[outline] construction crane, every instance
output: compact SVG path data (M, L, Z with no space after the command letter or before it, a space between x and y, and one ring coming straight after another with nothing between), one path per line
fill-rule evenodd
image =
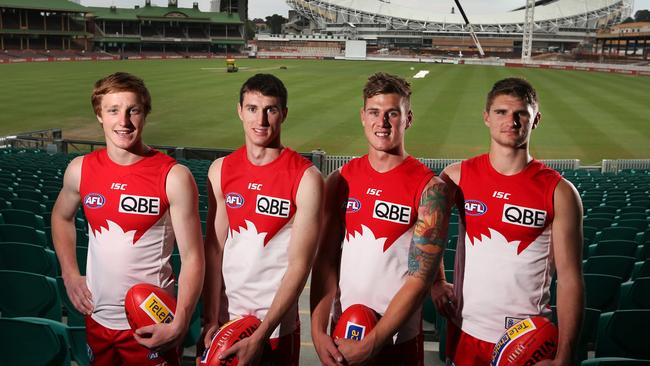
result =
M474 32L473 28L468 19L459 1L460 0L454 0L464 20L464 21L468 28L471 37L481 57L485 57L485 54L475 33Z
M521 58L523 63L530 62L531 58L532 50L533 33L534 27L534 16L535 0L526 0L525 17L523 33L522 49L522 53Z

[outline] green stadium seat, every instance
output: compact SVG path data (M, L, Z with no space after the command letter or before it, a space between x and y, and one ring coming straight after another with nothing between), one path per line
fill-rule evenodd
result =
M631 227L637 230L637 232L644 232L648 229L649 223L650 222L645 219L620 219L616 220L616 226L619 227Z
M609 313L602 313L599 321L595 349L595 357L620 357L650 360L650 331L650 310L619 310Z
M582 361L581 366L650 366L650 360L640 360L627 358L615 357L601 357Z
M10 190L6 188L0 188L0 199L7 201L9 201L17 197L16 193L12 190Z
M585 219L589 218L590 219L594 219L598 218L599 219L609 219L611 223L612 222L613 222L616 216L616 214L614 213L609 213L603 212L605 213L591 213L587 216L585 216Z
M30 211L37 214L43 214L46 210L46 206L40 202L28 199L18 198L13 199L9 200L12 208L17 209Z
M18 189L14 192L17 194L18 198L30 199L35 201L40 202L44 201L48 199L48 197L39 191L33 190L22 189Z
M594 227L600 230L601 230L607 227L610 227L614 221L613 219L599 218L593 218L590 216L586 216L583 221L583 225L586 226Z
M88 248L87 246L76 245L76 249L77 263L79 267L79 270L81 275L85 275L86 273L87 264Z
M618 216L618 220L638 219L643 220L647 220L649 216L645 213L633 212L629 212L627 213L623 213ZM623 226L625 225L620 225Z
M590 245L588 249L588 253L584 253L585 257L598 256L609 256L607 255L621 256L636 257L637 245L636 241L622 240L605 240L599 242L595 244Z
M90 363L87 350L86 333L85 327L73 327L60 322L48 319L32 317L22 317L17 319L26 321L37 324L43 324L48 326L58 335L68 354L68 359L72 358L78 366L88 366Z
M5 210L0 210L0 214L4 223L11 224L22 225L34 228L34 229L43 230L45 226L45 223L42 216L36 214L30 211L13 209L3 209Z
M595 206L597 207L593 207L588 210L588 214L601 213L610 213L615 214L619 211L617 207L607 206Z
M62 316L60 300L55 279L51 277L27 272L6 270L0 270L0 308L0 312L3 317L15 317L28 316L41 317L50 319L60 321Z
M7 242L19 242L38 245L45 247L49 244L44 231L35 229L34 228L22 225L8 224L0 224L0 241Z
M628 227L616 226L618 227L610 227L602 229L599 234L596 235L595 240L596 242L606 240L636 240L636 238L638 231L637 229Z
M619 277L600 274L590 274L584 274L585 292L585 307L595 309L602 311L613 310L617 308L618 298L620 290L620 286L622 281Z
M456 250L457 246L458 239L458 235L452 235L451 232L448 236L447 246L446 249L449 249Z
M623 256L605 255L607 256L592 256L583 261L583 272L586 274L604 274L618 277L624 281L630 278L636 258Z
M34 273L53 277L58 274L58 264L55 253L51 250L38 245L22 243L0 242L0 270L10 270Z
M583 239L585 244L587 245L591 244L594 240L598 231L598 229L594 227L588 226L583 226Z
M445 269L454 269L456 250L450 249L446 249L444 252L443 256L444 266Z
M634 205L636 206L628 206L621 208L619 214L630 213L642 213L647 214L648 208L642 206L638 206Z
M642 278L636 278L635 280L624 283L621 286L619 301L619 309L643 309L650 310L650 277L646 277Z
M48 324L40 324L21 319L13 319L2 317L0 320L0 345L0 364L9 366L14 365L45 366L65 366L70 365L70 358L66 346L58 334Z
M636 262L631 277L632 281L638 278L650 277L650 258L648 258L643 261L639 262Z

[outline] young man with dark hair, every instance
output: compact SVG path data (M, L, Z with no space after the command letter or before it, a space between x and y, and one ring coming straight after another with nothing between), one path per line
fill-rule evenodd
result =
M507 328L519 320L538 315L550 317L550 286L553 273L557 270L557 310L559 326L559 347L555 359L537 364L564 365L572 364L582 318L583 290L581 267L582 229L582 208L578 193L571 183L530 155L529 146L532 132L539 124L541 117L537 92L527 81L517 78L509 78L496 82L488 95L483 119L490 133L489 153L446 167L441 176L453 189L460 214L459 237L453 286L441 275L432 288L432 297L439 312L448 317L447 360L457 366L478 366L490 364L494 345Z
M243 315L254 315L262 321L260 327L249 337L237 343L220 355L221 360L236 355L240 365L257 365L261 360L264 364L281 365L297 365L299 361L300 341L300 329L297 299L303 288L310 270L316 248L321 215L323 181L319 171L307 160L281 143L281 127L287 116L287 90L276 76L258 73L246 81L240 91L240 101L236 108L244 130L245 145L226 157L215 160L208 172L210 201L208 213L208 226L205 249L207 274L204 288L205 316L206 320L204 346L208 346L219 325Z
M354 159L328 177L325 192L325 217L317 257L312 274L311 290L312 336L319 357L323 364L330 366L342 364L411 365L423 365L423 342L421 318L422 301L433 283L445 246L450 205L447 198L446 185L421 163L406 153L404 140L405 132L412 124L413 116L410 106L410 85L401 77L377 72L369 78L363 93L364 104L360 112L361 121L368 144L368 155ZM336 323L342 312L354 304L362 304L375 310L381 317L375 328L360 341L342 340L333 341L327 333L327 326ZM330 309L335 310L330 320Z
M144 144L141 138L146 118L151 109L151 97L142 80L130 74L117 72L97 81L91 99L96 116L104 132L107 147L74 159L66 169L63 186L52 212L52 235L68 296L78 311L86 314L87 336L91 364L99 366L120 365L180 365L180 345L186 332L202 286L204 266L196 184L189 170L172 159ZM173 295L175 282L170 261L175 239L178 245L182 263L179 281L178 301L174 320L168 324L158 324L131 331L124 310L124 297L130 287L142 282L159 286ZM75 216L81 203L90 227L86 276L81 276L76 259Z

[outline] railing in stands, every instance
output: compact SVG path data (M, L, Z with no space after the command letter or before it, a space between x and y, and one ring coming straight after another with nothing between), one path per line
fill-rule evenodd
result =
M86 153L106 145L103 141L74 140L62 138L62 133L60 129L49 129L22 133L15 135L0 137L0 148L31 148L42 149L49 153ZM150 145L153 147L177 159L192 159L213 160L228 155L233 149L219 149L169 146L165 145ZM354 156L328 155L324 151L316 150L301 154L311 160L314 164L324 175L328 175L355 157ZM613 160L607 159L602 161L600 168L601 173L616 173L620 171L629 169L650 170L650 159L627 159ZM580 166L580 159L542 159L541 161L553 169L560 170L594 169L594 166ZM449 159L417 158L424 164L438 174L448 165L461 161L463 159Z

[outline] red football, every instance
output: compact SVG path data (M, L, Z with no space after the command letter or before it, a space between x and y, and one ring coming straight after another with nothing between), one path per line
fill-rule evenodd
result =
M553 359L557 350L558 336L558 329L551 321L544 317L540 316L535 316L530 318L519 321L509 328L497 342L494 347L491 366L517 366L532 365L540 361L548 359Z
M222 326L213 337L209 346L204 352L200 363L203 365L214 366L234 366L238 365L238 360L236 356L221 360L218 359L218 355L243 339L251 336L261 323L259 319L252 315L248 315L230 321Z
M146 326L161 323L169 323L174 319L174 315L176 308L176 301L174 297L161 288L150 284L142 283L135 285L129 289L125 297L124 307L129 324L133 330Z
M344 339L362 340L374 327L378 321L378 316L376 312L367 306L360 304L354 304L347 308L342 314L338 321L332 334L333 339L345 338Z

